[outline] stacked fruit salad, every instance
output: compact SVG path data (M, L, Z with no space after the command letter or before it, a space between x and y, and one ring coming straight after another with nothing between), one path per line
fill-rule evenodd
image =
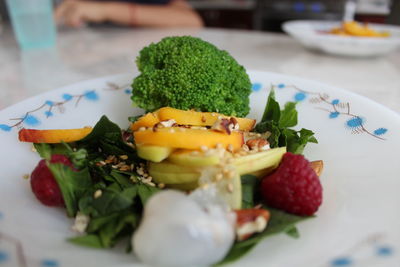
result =
M244 69L229 54L198 38L185 36L166 38L143 49L136 61L141 73L133 82L132 97L134 104L146 110L143 115L130 117L130 126L124 130L104 116L92 127L77 129L56 129L50 130L20 129L19 141L32 142L42 159L33 171L30 179L32 191L42 205L64 207L68 216L75 219L72 228L76 234L68 239L71 243L96 248L110 248L121 242L127 242L127 248L146 264L161 266L206 266L234 261L248 252L261 240L276 233L284 233L298 238L297 223L313 216L322 202L322 189L319 177L322 167L322 160L309 162L301 153L308 142L317 142L312 131L305 129L293 130L297 123L296 103L288 103L281 109L272 89L267 99L264 113L260 121L243 117L249 110L250 81Z

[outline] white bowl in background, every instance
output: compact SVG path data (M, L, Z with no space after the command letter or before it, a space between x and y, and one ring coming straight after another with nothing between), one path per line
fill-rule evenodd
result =
M361 57L368 57L385 55L399 48L400 48L400 26L376 24L371 23L367 25L377 31L386 31L390 33L389 37L382 38L378 37L366 37L344 36L337 35L326 33L333 28L341 25L342 21L321 21L299 20L285 22L282 27L284 31L294 38L307 48L335 55Z

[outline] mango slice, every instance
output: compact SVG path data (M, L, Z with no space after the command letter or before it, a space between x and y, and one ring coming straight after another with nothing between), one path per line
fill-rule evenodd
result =
M132 125L131 123L131 127L132 131L135 131L142 127L148 128L146 127L152 127L160 121L158 118L157 113L152 113L150 112L141 117L135 122Z
M162 121L173 119L175 120L177 124L185 125L198 126L212 126L218 119L220 117L229 119L230 117L219 113L205 112L199 112L191 110L181 110L169 107L160 108L157 112L158 114L158 118ZM239 125L239 129L243 131L250 131L255 126L256 120L252 119L244 118L238 118L234 117Z
M86 128L72 129L61 129L47 130L25 129L21 129L18 134L19 134L19 139L21 142L44 143L59 143L64 142L68 143L80 140L87 136L93 129L90 127L84 127Z
M231 146L232 150L237 150L244 144L243 134L240 132L233 132L229 135L224 133L218 132L211 130L196 129L173 127L167 127L163 128L159 128L156 132L151 129L140 131L135 131L134 134L135 141L137 145L145 145L166 146L174 148L182 148L194 150L199 150L204 147L213 148L219 145L226 149Z

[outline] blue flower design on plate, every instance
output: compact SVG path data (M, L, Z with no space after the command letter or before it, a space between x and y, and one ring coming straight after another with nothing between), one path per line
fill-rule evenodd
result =
M50 100L48 100L44 103L49 106L53 106L54 104L54 102Z
M346 257L340 257L338 258L337 258L333 260L332 260L330 265L333 267L346 266L350 266L353 262L350 258Z
M41 267L57 267L59 266L59 262L57 260L51 259L45 259L41 261Z
M96 101L100 98L99 97L95 91L93 90L91 91L86 91L84 94L84 96L87 100Z
M5 262L8 261L9 257L9 254L7 252L0 250L0 264Z
M392 255L393 251L394 250L390 247L388 246L382 246L378 247L376 252L378 256L388 256Z
M49 111L45 111L45 113L46 117L50 117L54 115L53 112Z
M69 101L74 97L70 94L63 94L62 97L65 101Z
M130 93L131 95L131 89L128 88L124 90L125 93L129 95Z
M285 84L281 83L276 86L280 89L282 89L286 87L286 85Z
M335 99L333 100L332 100L331 104L334 105L338 105L340 103L339 99Z
M252 90L254 91L258 91L262 88L262 84L260 83L256 83L258 82L252 84Z
M307 97L306 93L302 92L297 92L294 97L294 100L297 102L304 101L302 100L306 99L306 95Z
M349 128L353 128L351 129L362 127L363 123L363 119L357 116L352 118L348 120L347 120L346 124Z
M388 130L385 128L379 128L375 130L374 133L374 134L379 136L385 134Z
M332 112L329 114L329 118L333 119L338 117L340 114L339 112Z
M4 124L0 124L0 129L3 131L8 131L6 132L11 131L12 127L9 126Z
M30 126L35 126L39 124L40 124L40 120L35 116L31 115L27 115L24 120L24 123Z

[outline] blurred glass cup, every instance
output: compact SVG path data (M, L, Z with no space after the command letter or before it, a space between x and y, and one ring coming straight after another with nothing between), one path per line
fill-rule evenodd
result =
M21 49L26 50L53 47L56 41L56 28L53 16L53 5L52 0L6 0L9 13L12 23L14 32Z

